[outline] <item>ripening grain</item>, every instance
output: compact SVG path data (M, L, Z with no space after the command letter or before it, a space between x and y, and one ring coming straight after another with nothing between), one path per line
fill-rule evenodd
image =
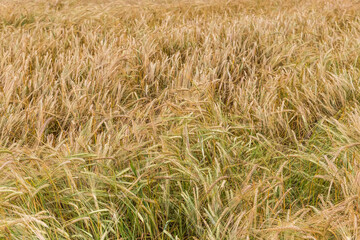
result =
M360 5L354 1L284 0L176 1L154 0L121 1L115 0L0 1L0 239L280 239L356 239L360 234L360 119Z

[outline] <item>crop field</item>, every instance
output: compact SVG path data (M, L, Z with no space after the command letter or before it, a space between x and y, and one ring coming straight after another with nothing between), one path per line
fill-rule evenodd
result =
M0 240L38 239L65 240L79 239L116 240L144 239L195 240L210 239L253 240L260 239L283 240L309 239L318 240L355 240L360 238L360 2L347 0L195 0L62 0L0 0Z

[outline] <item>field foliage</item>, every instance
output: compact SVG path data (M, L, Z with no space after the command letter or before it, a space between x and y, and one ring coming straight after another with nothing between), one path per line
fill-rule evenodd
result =
M190 1L142 0L132 1L32 0L10 1L0 0L0 239L245 239L357 239L360 233L360 6L356 1L216 0Z

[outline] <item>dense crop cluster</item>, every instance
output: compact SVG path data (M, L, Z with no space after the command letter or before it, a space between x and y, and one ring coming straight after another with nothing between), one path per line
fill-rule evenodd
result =
M40 0L0 1L0 239L301 239L353 239L360 235L360 57L360 5L352 1L221 0L185 1L145 0L131 1Z

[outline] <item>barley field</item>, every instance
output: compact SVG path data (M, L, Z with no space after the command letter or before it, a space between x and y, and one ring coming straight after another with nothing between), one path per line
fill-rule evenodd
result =
M360 240L360 1L287 0L179 0L57 0L0 0L0 239L97 239L101 240L154 239L210 239L253 240L257 239L290 240L301 239Z

